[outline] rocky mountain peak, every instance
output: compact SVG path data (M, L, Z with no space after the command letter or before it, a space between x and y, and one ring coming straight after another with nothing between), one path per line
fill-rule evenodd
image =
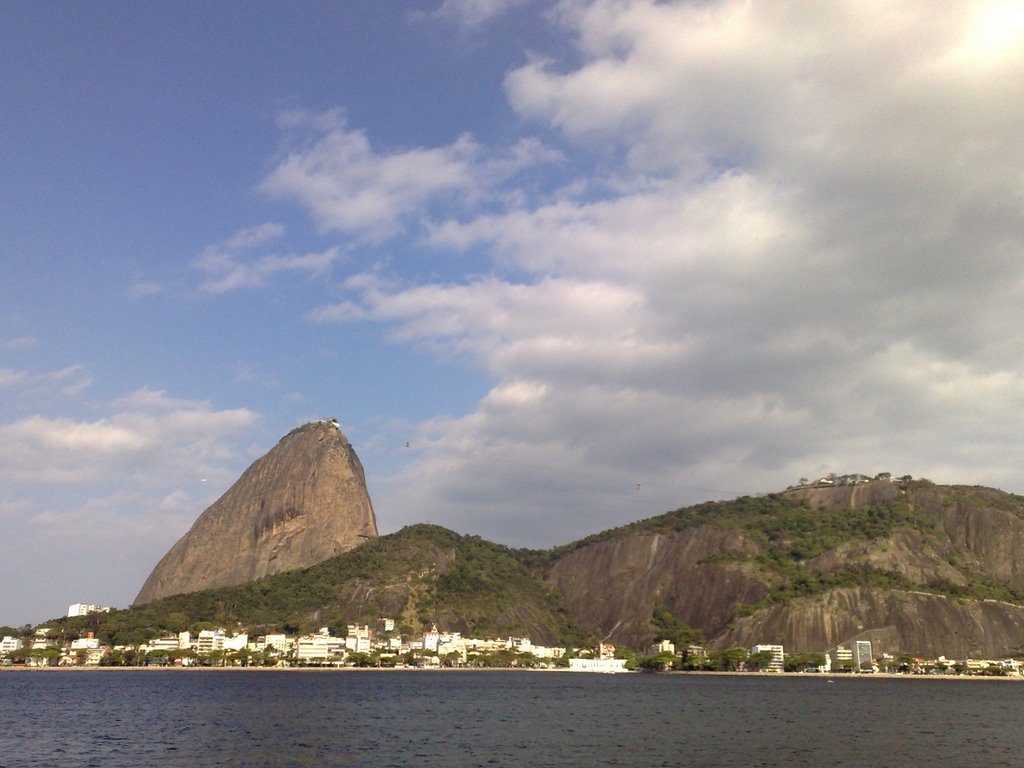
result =
M272 450L252 464L223 496L201 514L189 531L167 552L147 579L135 601L135 606L175 594L245 583L275 573L307 567L351 549L367 539L377 536L376 520L365 482L362 464L335 419L327 418L298 427L280 440Z

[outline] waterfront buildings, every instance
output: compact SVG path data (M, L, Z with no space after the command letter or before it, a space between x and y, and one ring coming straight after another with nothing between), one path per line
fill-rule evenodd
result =
M776 645L760 644L752 647L750 653L752 656L760 653L770 654L770 661L761 667L762 671L783 672L785 668L785 664L784 649L782 645Z

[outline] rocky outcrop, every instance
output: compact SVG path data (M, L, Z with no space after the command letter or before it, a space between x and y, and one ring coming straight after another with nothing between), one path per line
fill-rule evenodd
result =
M839 509L893 504L905 492L900 484L886 481L877 481L868 483L840 486L807 486L794 488L786 491L785 496L807 502L812 507Z
M660 602L687 624L713 632L721 630L734 616L738 604L758 601L768 592L760 578L745 564L727 560L756 554L757 548L738 533L700 526L672 534L643 533L601 541L579 549L556 563L548 580L561 594L567 608L582 631L597 638L609 637L635 647L647 642L651 636L650 620L655 605Z
M962 586L967 583L967 579L941 555L936 551L919 530L901 530L890 537L875 541L854 541L845 543L807 562L805 567L816 573L829 573L853 567L892 574L912 583L923 585L939 582Z
M759 524L761 519L787 515L785 505L752 511L741 501L720 504L721 528L713 516L688 527L686 509L583 541L555 561L547 577L584 633L641 648L655 635L651 619L655 604L662 603L682 622L701 631L712 647L780 642L790 651L820 651L855 638L873 639L881 652L993 658L1024 651L1024 547L1024 499L992 489L962 486L937 486L927 481L896 483L877 481L849 486L796 488L775 497L821 510L822 525L845 531L846 539L808 560L791 557L793 528ZM894 527L885 535L868 535L841 525L846 510L868 510L856 520L886 517L871 510L890 510ZM804 513L801 523L814 529L816 517Z
M832 590L821 596L799 600L785 606L775 606L737 620L734 627L714 638L711 645L720 648L735 646L749 647L756 643L782 643L787 650L820 652L855 639L870 639L876 649L895 655L908 654L933 658L943 654L953 658L999 658L1020 653L1024 644L1024 607L992 600L960 600L930 593L860 588Z
M167 552L147 579L135 601L135 606L174 594L245 583L267 575L310 566L349 550L378 533L361 463L335 421L325 420L294 429L263 457L252 464L233 486L198 518L190 530Z

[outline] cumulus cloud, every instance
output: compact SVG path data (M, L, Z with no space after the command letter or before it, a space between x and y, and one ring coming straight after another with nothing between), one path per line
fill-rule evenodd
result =
M40 372L0 368L0 389L5 388L18 389L22 395L34 397L50 397L60 394L72 397L77 396L93 382L84 365L77 364L52 371Z
M0 369L0 388L13 386L26 380L28 376L28 372L9 369Z
M91 422L67 418L33 416L0 425L0 477L12 483L56 483L65 484L165 482L204 474L229 453L224 443L226 438L240 434L255 421L257 415L248 409L214 410L207 402L178 400L158 391L143 389L113 403L114 411L111 415Z
M378 322L390 327L393 340L466 355L494 378L494 387L473 412L420 425L417 460L385 487L381 507L432 513L484 533L502 531L517 543L547 543L710 496L773 490L814 471L895 471L1022 488L1014 459L1023 418L1021 348L1024 223L1024 145L1016 138L1024 107L1017 94L1024 83L1024 14L1006 3L974 2L872 5L850 2L796 4L581 1L561 2L555 17L576 43L573 60L536 56L505 79L509 102L525 119L562 135L570 159L601 156L602 164L539 201L526 196L497 210L429 218L420 236L438 252L488 253L493 269L463 280L412 284L368 274L347 281L347 297L309 312L319 322ZM333 190L307 204L328 227ZM485 164L486 148L473 145L472 163Z
M0 344L0 348L11 350L31 349L37 345L38 341L34 336L21 336L5 340Z
M284 226L274 223L267 223L257 227L241 230L220 244L207 247L192 263L193 267L205 273L205 278L199 283L199 291L208 294L221 294L245 288L262 287L272 278L282 273L300 273L312 277L322 277L328 274L341 253L339 248L333 246L319 253L253 256L250 252L280 237L284 232Z
M420 147L384 152L376 151L363 131L349 127L340 112L318 114L288 113L282 123L290 129L292 146L261 186L272 197L298 201L307 207L322 230L338 232L378 242L402 232L408 219L423 213L431 202L439 200L450 202L477 200L492 194L495 187L525 167L557 160L561 156L534 139L524 139L505 151L484 154L480 145L470 135L462 135L449 145L431 148Z
M164 293L164 287L161 283L154 281L138 281L130 285L127 292L130 299L137 300L152 296L160 295Z
M475 29L512 10L526 5L529 0L444 0L438 8L430 14L431 17L452 22L468 30Z

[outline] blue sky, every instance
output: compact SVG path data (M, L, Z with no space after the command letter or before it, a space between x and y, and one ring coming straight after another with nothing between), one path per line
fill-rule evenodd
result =
M0 35L0 418L1 624L58 616L73 601L126 606L160 556L253 460L299 423L335 415L364 462L382 532L426 520L511 545L548 546L697 501L780 489L806 475L884 470L1021 492L1022 310L1024 12L1009 2L887 3L435 0L417 3L17 3L7 7Z

